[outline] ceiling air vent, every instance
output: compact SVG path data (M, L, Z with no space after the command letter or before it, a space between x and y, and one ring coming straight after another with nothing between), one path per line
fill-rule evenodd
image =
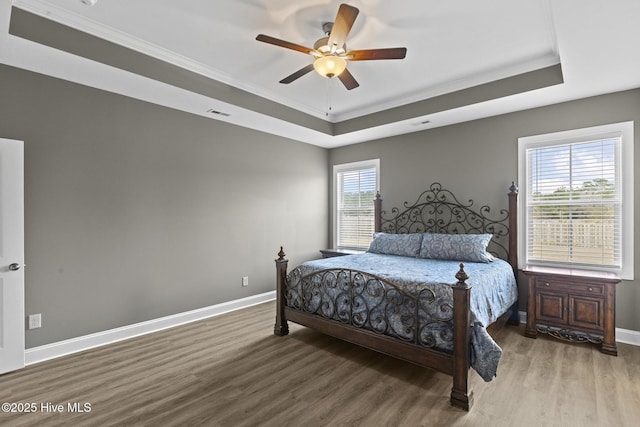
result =
M222 112L212 109L210 109L206 111L211 114L220 115L225 117L229 117L231 115L228 113Z

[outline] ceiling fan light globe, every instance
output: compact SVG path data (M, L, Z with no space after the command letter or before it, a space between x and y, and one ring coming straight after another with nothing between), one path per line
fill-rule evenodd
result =
M313 64L314 68L318 74L326 78L331 78L340 75L345 69L347 65L345 59L338 56L328 55L316 59Z

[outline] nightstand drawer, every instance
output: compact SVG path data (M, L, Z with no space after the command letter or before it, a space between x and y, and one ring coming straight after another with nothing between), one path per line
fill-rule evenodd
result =
M547 278L536 278L536 288L542 290L570 291L587 295L601 296L604 295L604 287L602 284L570 282L558 280L551 280Z

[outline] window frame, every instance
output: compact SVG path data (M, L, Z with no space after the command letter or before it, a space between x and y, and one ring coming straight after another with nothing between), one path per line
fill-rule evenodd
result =
M359 171L361 170L375 168L376 172L376 192L378 192L380 187L380 158L333 165L333 182L332 197L333 205L332 209L333 219L333 229L332 231L333 247L336 248L357 249L352 246L339 246L338 237L338 205L339 207L338 198L338 174L344 172ZM374 239L372 235L370 239Z
M529 262L527 257L528 233L527 178L528 180L527 159L527 149L583 142L615 136L621 138L619 159L620 163L621 215L621 268L611 268L579 265L570 263L553 263L556 267L575 269L608 271L618 274L622 279L633 280L634 276L634 169L633 161L634 139L634 121L630 121L563 131L518 138L518 174L520 185L520 195L519 224L518 237L519 241L518 250L519 268L523 268L527 265L547 265L542 262Z

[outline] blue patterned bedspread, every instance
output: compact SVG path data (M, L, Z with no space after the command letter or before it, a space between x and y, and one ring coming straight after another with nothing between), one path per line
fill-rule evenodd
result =
M414 296L423 295L425 290L435 299L437 307L445 312L453 303L451 284L456 282L455 275L459 268L459 262L369 253L336 257L305 262L290 273L288 286L290 290L298 288L293 294L301 293L298 282L301 277L313 272L328 269L350 269L362 271L381 277ZM506 262L499 259L489 263L465 262L465 270L470 278L466 281L471 287L471 315L472 319L471 338L471 365L485 381L490 381L495 376L502 351L485 329L504 313L517 299L517 285L511 266ZM434 347L440 350L451 352L453 350L452 333L453 322L450 313L445 322L435 322L435 328L446 328L429 334L435 338ZM419 317L442 317L441 313L425 313ZM288 301L288 305L299 308L300 302ZM404 339L401 331L399 338ZM370 326L372 330L376 327Z

